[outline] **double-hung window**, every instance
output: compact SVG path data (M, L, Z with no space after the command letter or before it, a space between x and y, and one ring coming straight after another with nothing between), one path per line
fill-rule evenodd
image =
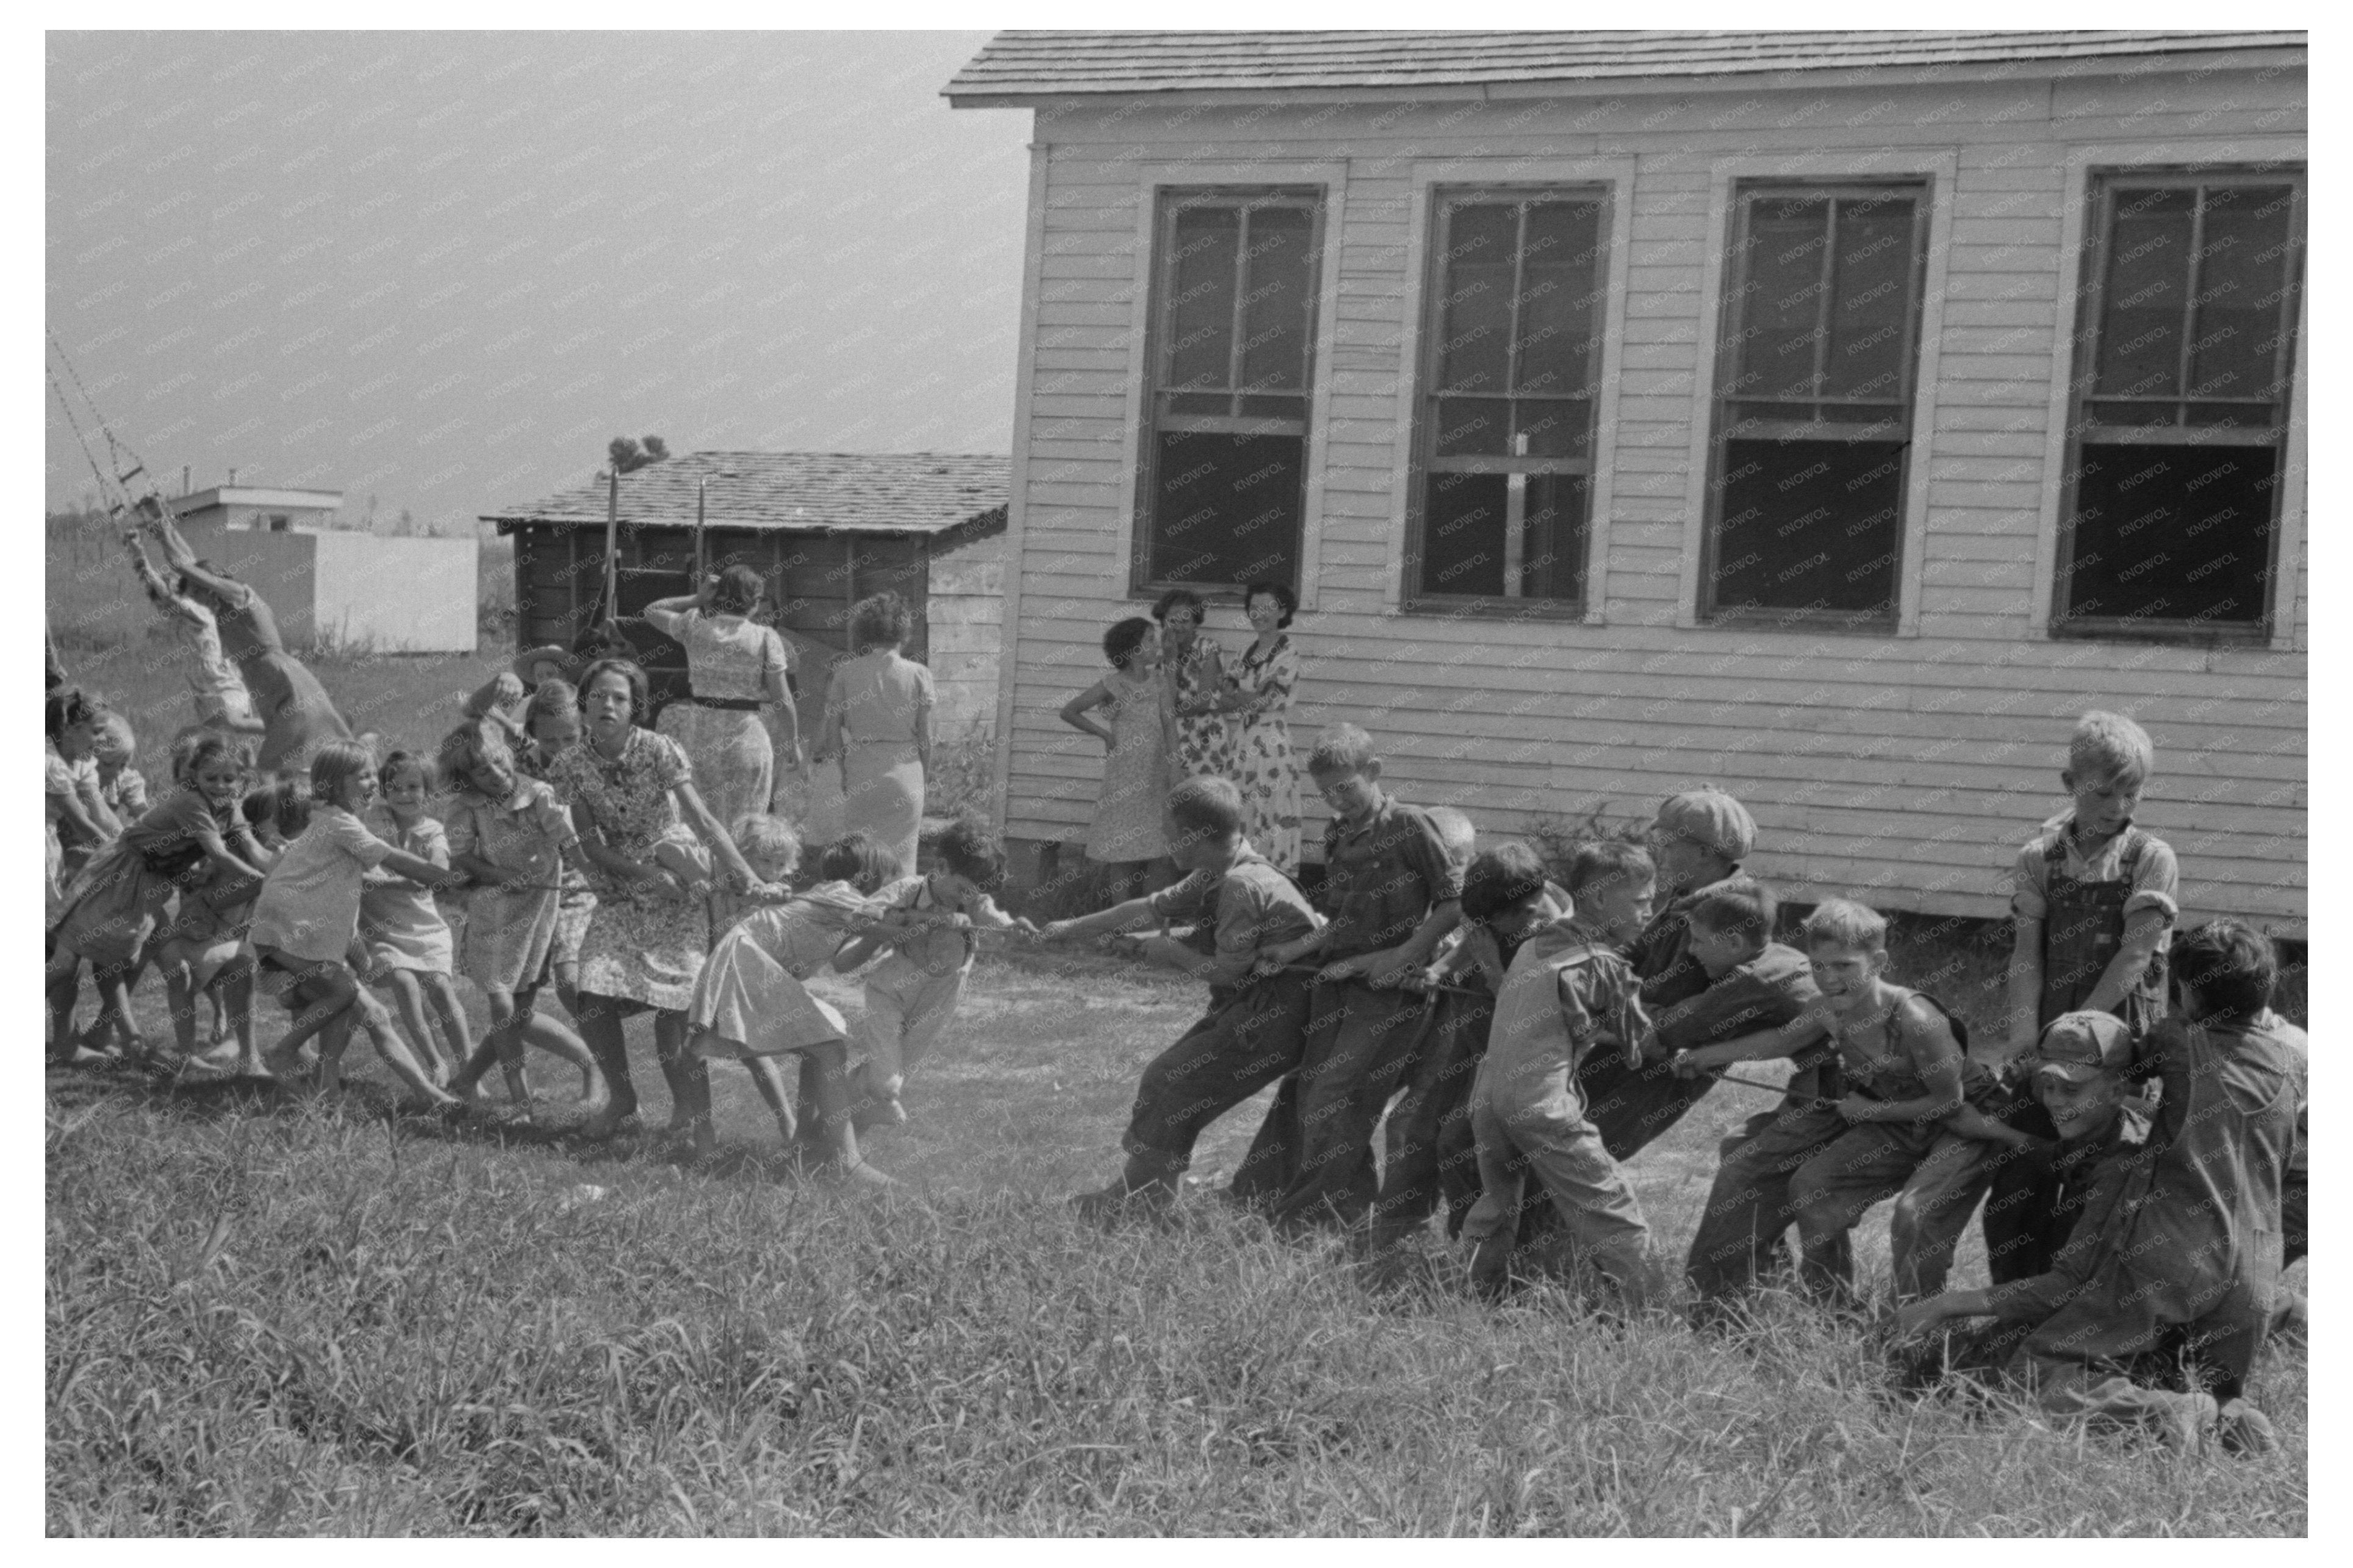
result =
M2260 640L2269 634L2300 281L2304 190L2300 172L2209 171L2112 173L2094 176L2077 338L2052 630L2058 635L2207 641Z
M1260 579L1299 585L1323 207L1320 188L1162 189L1158 196L1144 453L1139 467L1134 588L1146 590L1179 585L1229 588Z
M1892 630L1895 624L1930 191L1921 181L1799 185L1746 181L1735 187L1716 378L1708 520L1698 610L1704 620L1751 620Z
M1416 436L1418 461L1409 515L1406 598L1409 608L1576 612L1583 607L1603 303L1606 297L1609 209L1606 188L1551 187L1436 191Z

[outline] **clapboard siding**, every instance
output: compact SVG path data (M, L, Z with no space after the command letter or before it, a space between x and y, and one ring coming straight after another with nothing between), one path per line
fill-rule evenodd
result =
M2242 913L2300 933L2305 911L2306 558L2300 526L2275 614L2291 647L2217 649L2045 640L2053 381L2072 356L2073 252L2067 248L2088 147L2105 164L2246 161L2235 142L2303 135L2303 71L2133 69L2075 61L2066 76L2027 63L2009 80L1778 88L1746 79L1708 90L1660 83L1416 102L1372 89L1345 102L1062 102L1039 111L1036 138L1045 150L1029 392L1017 429L1028 481L1015 499L1018 596L1004 666L1008 832L1021 838L1075 838L1091 814L1102 749L1059 722L1060 705L1100 673L1102 628L1140 607L1126 590L1143 347L1133 339L1147 274L1148 183L1291 183L1345 172L1324 220L1335 288L1319 307L1324 346L1313 400L1317 469L1295 737L1345 716L1373 729L1407 798L1463 806L1490 835L1518 831L1536 815L1643 814L1660 795L1706 778L1741 794L1763 829L1756 866L1801 897L1853 889L1894 906L1981 916L2002 911L2016 846L2063 804L2056 777L2074 715L2105 705L2139 716L2160 747L2142 820L2183 853L2187 908ZM1686 520L1714 368L1708 287L1727 177L1832 173L1844 147L1858 175L1926 175L1948 235L1926 442L1913 453L1926 510L1904 569L1915 585L1916 635L1840 635L1676 623L1688 614ZM1413 408L1427 185L1551 178L1550 162L1632 160L1620 204L1625 291L1610 302L1617 418L1595 445L1609 477L1605 592L1588 622L1399 614L1394 608L1405 511L1398 468ZM1234 605L1215 605L1208 624L1231 652L1250 638Z

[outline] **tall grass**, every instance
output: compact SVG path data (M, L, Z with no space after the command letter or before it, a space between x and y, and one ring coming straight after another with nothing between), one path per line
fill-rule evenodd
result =
M53 1077L47 1130L47 1520L53 1533L2299 1533L2306 1527L2305 1368L2300 1351L2269 1360L2253 1393L2283 1426L2284 1452L2260 1460L2184 1460L2008 1410L1889 1396L1868 1333L1780 1301L1752 1340L1702 1338L1663 1320L1613 1327L1548 1287L1493 1308L1466 1298L1435 1237L1400 1284L1377 1288L1324 1246L1288 1244L1195 1194L1176 1226L1103 1233L1075 1224L1061 1198L1107 1175L1137 1066L1189 1016L1194 993L1082 956L985 969L950 1040L910 1086L913 1124L871 1139L871 1154L909 1184L881 1202L858 1202L742 1153L763 1139L757 1102L721 1068L723 1134L736 1155L706 1171L385 1119L373 1086L334 1108ZM1646 1210L1670 1248L1687 1236L1717 1131L1750 1107L1727 1088L1631 1167ZM1236 1158L1255 1119L1246 1108L1217 1128L1198 1164L1208 1175ZM1884 1247L1871 1234L1866 1266L1883 1277Z

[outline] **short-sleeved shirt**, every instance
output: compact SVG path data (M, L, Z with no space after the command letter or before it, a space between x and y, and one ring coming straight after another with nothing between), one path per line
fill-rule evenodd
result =
M259 850L237 804L222 809L214 808L194 789L184 787L169 791L163 800L141 814L125 828L122 841L142 854L151 871L178 878L203 863L208 851L220 848L236 853L252 864L259 859Z
M1245 980L1263 948L1293 941L1314 929L1321 922L1303 894L1290 878L1245 842L1232 864L1224 873L1198 870L1146 899L1155 913L1166 922L1189 922L1214 928L1213 965L1207 976L1214 992L1236 988Z
M136 768L126 765L111 781L100 780L99 796L115 813L120 821L128 821L148 810L151 803L145 779Z
M2073 832L2073 809L2045 821L2042 832L2021 849L2015 864L2011 912L2019 918L2042 920L2048 910L2049 854L2055 843L2063 847L2063 873L2071 879L2086 882L2123 881L2123 853L2133 829L2118 832L2088 858L2078 850ZM2122 914L2127 918L2143 909L2156 909L2164 915L2168 929L2179 916L2179 867L2175 853L2161 840L2142 832L2142 844Z
M761 700L768 695L763 676L772 671L780 678L789 672L789 653L776 630L736 614L711 614L698 608L675 611L649 607L645 617L649 623L679 642L687 653L691 690L696 697L721 700Z
M634 859L649 858L655 842L680 821L673 791L679 784L692 782L692 769L682 749L668 736L639 726L630 728L619 758L607 760L586 739L573 745L548 765L545 780L565 799L586 810L609 850ZM602 871L594 874L600 882L624 896L634 891L634 885L621 885Z
M255 946L275 948L293 957L316 961L343 959L355 935L365 872L381 863L394 848L369 832L357 817L336 805L315 806L310 824L269 871L256 904L250 939Z
M569 815L548 783L531 778L517 778L514 792L504 801L491 801L472 789L454 796L441 826L449 855L472 855L506 872L522 874L527 882L553 889L559 882L561 851L577 841Z
M1700 995L1711 987L1703 967L1689 954L1690 912L1702 897L1725 883L1742 878L1736 864L1734 872L1718 882L1683 893L1657 913L1632 943L1627 955L1642 985L1642 1000L1653 1011Z
M1321 954L1326 962L1396 947L1409 938L1436 906L1461 898L1461 869L1451 859L1439 832L1425 811L1385 796L1365 822L1352 829L1336 818L1326 826L1324 838L1325 877L1320 899L1332 928Z

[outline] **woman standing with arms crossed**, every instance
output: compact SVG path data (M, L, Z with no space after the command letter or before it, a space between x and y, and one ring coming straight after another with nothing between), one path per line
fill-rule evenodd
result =
M857 602L850 614L852 641L859 653L834 668L818 753L819 760L839 754L845 805L844 832L865 832L897 856L900 875L914 875L932 742L933 674L925 665L905 659L901 651L913 633L912 613L901 595L888 591Z
M725 824L770 810L778 774L800 770L801 756L797 708L786 682L790 656L779 633L749 619L763 595L762 577L751 567L735 564L704 583L699 593L656 601L644 608L645 620L685 648L692 696L666 705L656 726L683 748L706 804L716 820Z
M1288 714L1301 673L1297 651L1285 632L1297 609L1296 596L1283 584L1260 581L1245 589L1245 613L1256 636L1227 676L1227 686L1208 710L1238 716L1232 722L1230 774L1242 795L1246 837L1255 849L1288 875L1298 875L1302 853L1299 771L1288 732Z
M756 880L696 790L690 763L674 741L640 725L649 705L645 672L630 661L604 658L587 668L580 690L586 736L547 766L547 781L568 800L597 899L579 957L577 1023L608 1087L607 1105L579 1129L588 1139L611 1137L638 1107L623 1036L623 1020L633 1012L652 1010L657 1054L673 1100L670 1129L702 1150L712 1141L708 1074L702 1061L687 1054L686 1009L705 953L704 913L700 890L683 888L653 860L654 842L684 820L741 889Z

